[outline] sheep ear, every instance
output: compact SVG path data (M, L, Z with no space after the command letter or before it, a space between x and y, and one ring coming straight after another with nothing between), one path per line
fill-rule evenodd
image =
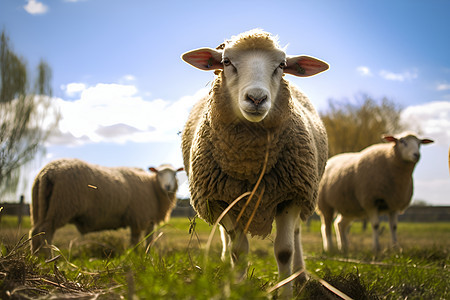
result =
M157 169L153 167L149 167L149 171L156 173L158 173L158 170Z
M430 139L422 139L421 142L421 144L425 144L434 143L434 141Z
M396 142L398 139L391 135L383 135L382 138L383 139L386 141L391 142Z
M287 59L287 65L284 69L284 73L291 74L300 77L307 77L312 76L329 69L329 65L325 62L315 58L309 56L305 56L301 56L289 57Z
M223 64L221 63L222 59L222 52L211 48L201 48L187 52L182 55L182 59L186 62L199 69L207 71L212 70L223 69Z
M176 172L184 171L184 169L185 168L181 167L177 169Z

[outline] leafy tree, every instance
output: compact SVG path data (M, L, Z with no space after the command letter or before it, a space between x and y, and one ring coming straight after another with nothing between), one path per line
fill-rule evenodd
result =
M45 151L44 144L51 131L57 124L59 117L55 110L50 113L52 91L50 86L51 70L46 62L41 61L37 69L37 77L34 84L30 88L30 81L24 59L15 54L10 46L9 39L3 30L0 41L0 96L0 193L15 192L18 182L21 167L31 160L38 154Z
M330 99L328 110L320 113L328 134L329 142L329 155L330 157L340 153L360 151L370 145L381 142L381 138L382 134L394 134L404 130L400 120L400 115L402 108L387 98L383 98L378 102L365 94L363 97L354 101L337 101Z

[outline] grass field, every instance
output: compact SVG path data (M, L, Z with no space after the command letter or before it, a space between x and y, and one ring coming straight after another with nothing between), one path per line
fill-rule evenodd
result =
M246 280L238 281L229 264L220 262L220 246L219 233L215 233L209 257L205 257L204 247L212 228L199 219L195 219L195 226L186 218L174 218L158 230L158 238L146 254L142 247L134 251L128 250L129 233L127 229L80 235L71 224L57 231L54 241L56 259L49 261L31 256L29 252L29 243L20 243L26 240L29 228L29 219L25 219L22 229L17 228L16 219L4 216L0 224L0 238L2 245L0 260L0 299L52 298L108 299L264 299L276 297L276 291L268 292L277 282L277 269L273 251L273 234L265 239L251 238L248 274ZM380 242L385 250L375 257L371 251L371 229L363 233L361 223L354 223L350 234L351 248L348 254L323 254L321 245L320 226L319 221L312 221L310 226L302 226L302 237L307 271L311 278L297 295L297 299L341 299L326 288L327 283L354 299L450 299L449 251L450 247L450 223L399 223L398 233L402 250L389 250L389 231L386 223Z

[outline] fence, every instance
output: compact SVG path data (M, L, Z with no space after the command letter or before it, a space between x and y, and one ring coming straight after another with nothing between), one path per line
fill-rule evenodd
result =
M450 206L411 206L398 218L400 222L450 222ZM19 203L4 202L0 204L1 209L0 214L0 222L3 215L15 215L18 219L18 225L21 225L23 216L30 216L30 205L24 202L24 196L20 196ZM172 217L194 217L195 212L189 203L189 199L178 199L177 205L172 213ZM315 214L309 219L319 219L319 217ZM386 216L382 216L382 220L387 220Z
M0 212L0 221L1 223L2 216L5 215L13 215L17 216L18 220L18 223L19 227L22 223L22 220L23 216L29 216L30 214L30 205L26 203L23 195L21 195L18 203L5 202L1 203L0 204L1 211Z

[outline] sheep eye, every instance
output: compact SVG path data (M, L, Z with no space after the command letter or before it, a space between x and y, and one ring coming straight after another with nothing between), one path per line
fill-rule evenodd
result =
M407 142L403 139L400 139L401 144L404 144L402 145L407 146Z
M224 58L222 62L225 66L228 66L232 63L231 62L228 58Z
M280 63L279 68L284 69L287 65L286 61L284 61Z

